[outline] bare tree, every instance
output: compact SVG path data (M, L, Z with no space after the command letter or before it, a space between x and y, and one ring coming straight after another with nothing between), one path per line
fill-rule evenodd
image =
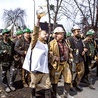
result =
M3 17L4 22L5 26L5 28L9 28L7 27L11 26L12 35L11 36L13 35L14 29L15 27L16 30L21 29L21 27L25 25L25 21L24 20L26 16L25 10L20 9L22 8L18 8L14 10L4 10Z
M87 22L86 27L95 29L96 27L96 22L97 22L96 18L98 17L97 13L98 13L97 11L98 7L97 9L98 5L97 1L98 2L97 0L86 0L84 3L83 1L81 5L80 3L79 5L78 0L74 0L75 3L77 7L81 13L82 19L83 21L85 18L86 24ZM86 11L82 10L85 8L86 8ZM85 5L85 6L84 7L84 5Z
M97 0L96 7L96 17L95 24L95 28L97 28L98 28L98 0ZM96 30L97 32L98 29Z
M98 19L98 0L63 0L61 7L59 12L62 13L61 15L65 16L67 19L71 21L71 24L78 24L82 26L80 27L84 27L83 28L85 27L88 28L86 27L96 29L97 25L98 27L98 21L97 23ZM77 17L81 18L77 21Z
M59 20L61 16L60 15L60 11L61 5L63 0L45 0L47 1L47 6L49 19L50 24L51 24L51 20L53 20L54 24L53 23L53 28L55 28L58 20ZM53 2L56 2L54 3L55 4L51 3ZM52 1L50 2L48 1Z
M50 0L47 0L47 5L48 11L50 22L51 24L51 18L54 22L54 26L55 28L57 21L58 23L58 19L59 21L63 15L64 18L64 16L69 20L71 21L71 24L78 24L85 30L83 31L84 33L86 29L87 31L87 27L89 30L89 28L93 28L95 31L98 26L98 0L52 0L53 1L51 2L55 1L55 4L54 4L48 1L52 1ZM77 16L80 19L78 20L77 21ZM52 14L51 16L51 12L52 10Z

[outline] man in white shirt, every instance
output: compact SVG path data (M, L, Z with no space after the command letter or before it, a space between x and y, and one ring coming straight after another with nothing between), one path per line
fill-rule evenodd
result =
M45 98L51 98L50 88L51 86L49 75L48 62L48 46L46 42L47 40L47 35L46 31L42 30L39 30L39 22L41 17L39 14L37 18L38 18L38 20L37 24L34 28L34 31L32 37L31 43L26 56L23 66L23 68L29 71L30 71L31 75L31 82L30 84L32 97L30 98L36 98L35 92L36 90L37 84L40 82L39 86L44 89L45 89ZM27 65L29 64L30 66Z

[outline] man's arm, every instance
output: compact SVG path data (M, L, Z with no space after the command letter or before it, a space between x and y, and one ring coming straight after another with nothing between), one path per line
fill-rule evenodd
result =
M25 56L24 50L21 48L23 48L22 45L23 42L19 39L20 40L17 40L15 44L14 49L19 55L24 56Z
M36 44L36 43L38 39L39 29L40 21L41 17L39 16L37 16L37 22L35 26L34 25L34 30L31 40L31 49L33 49Z

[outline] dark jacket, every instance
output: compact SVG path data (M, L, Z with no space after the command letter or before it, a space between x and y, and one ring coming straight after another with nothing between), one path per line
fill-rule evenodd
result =
M84 57L82 55L83 49L84 51L84 46L82 40L83 39L76 39L72 37L71 37L67 40L69 40L69 45L71 49L72 47L73 51L74 52L72 52L74 57L74 61L77 63L78 63L84 60ZM78 49L78 54L77 52Z
M15 42L15 47L14 48L17 53L22 57L22 63L23 63L25 56L24 52L28 50L30 44L31 38L29 42L26 41L24 37L20 38L22 39L17 40L16 44Z

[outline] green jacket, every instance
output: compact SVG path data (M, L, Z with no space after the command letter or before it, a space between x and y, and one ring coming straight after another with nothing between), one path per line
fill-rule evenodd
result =
M1 64L3 61L4 63L7 62L12 62L13 60L13 56L15 52L14 51L14 44L9 38L9 40L6 44L3 40L1 41L0 42L0 60ZM5 54L4 51L7 51Z

